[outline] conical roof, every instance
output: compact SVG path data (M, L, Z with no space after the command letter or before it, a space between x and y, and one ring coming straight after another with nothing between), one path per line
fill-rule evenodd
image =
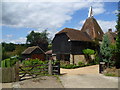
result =
M104 34L101 28L94 17L90 17L88 18L87 18L81 30L82 32L86 32L93 40L98 39L98 40L102 40L103 34Z

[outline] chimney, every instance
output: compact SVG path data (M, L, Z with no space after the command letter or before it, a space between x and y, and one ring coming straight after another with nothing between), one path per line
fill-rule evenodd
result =
M108 32L112 32L112 31L111 27L109 30L108 28Z

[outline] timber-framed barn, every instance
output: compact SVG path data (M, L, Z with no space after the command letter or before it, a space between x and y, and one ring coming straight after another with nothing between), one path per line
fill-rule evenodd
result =
M53 44L52 51L53 49L52 53L55 54L56 54L56 58L59 60L69 61L71 65L72 64L78 64L78 62L86 62L85 59L85 58L82 51L85 49L94 49L94 50L98 47L94 47L97 45L95 45L95 41L101 42L102 40L102 38L104 34L101 28L97 22L97 20L93 17L92 12L92 7L89 12L90 12L89 16L88 17L83 25L81 30L74 29L70 28L65 28L57 33L56 32L54 39L53 37L52 46Z

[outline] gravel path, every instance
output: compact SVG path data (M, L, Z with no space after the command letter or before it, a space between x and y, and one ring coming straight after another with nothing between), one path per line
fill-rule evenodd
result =
M72 75L83 74L99 74L99 65L92 65L94 66L81 67L82 68L72 69L62 69L61 67L60 71L62 71L59 73L64 74Z
M60 79L62 83L65 88L118 88L118 78L116 77L108 77L101 74L99 74L99 65L94 65L92 66L85 67L74 69L61 69L61 73L64 74L60 76Z

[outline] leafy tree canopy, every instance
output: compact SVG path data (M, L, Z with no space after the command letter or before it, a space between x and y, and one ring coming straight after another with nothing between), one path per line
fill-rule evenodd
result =
M11 51L15 50L15 44L11 43L7 43L3 42L2 45L3 48L4 46L4 50L7 51Z
M92 55L96 52L94 50L90 49L85 49L84 48L83 53L88 55Z
M118 7L119 5L118 12L118 16L117 14L118 18L116 28L118 33L116 41L116 44L118 52L120 52L120 4L119 6L120 2L119 1Z
M42 33L31 31L31 33L27 35L27 39L26 43L29 44L31 44L31 46L36 46L36 45L41 47L44 51L47 50L49 41L48 35L50 34L46 31L48 30L43 30L45 31L40 32Z
M111 61L110 62L112 55L112 49L110 47L111 43L110 45L110 41L107 34L106 33L103 37L103 40L101 45L100 46L100 51L102 56L102 60L107 63L107 67L109 67L109 65Z
M118 13L117 17L118 17L116 28L117 29L117 33L116 46L116 57L115 55L116 59L116 63L115 64L116 68L120 68L120 2L119 0L118 7Z

